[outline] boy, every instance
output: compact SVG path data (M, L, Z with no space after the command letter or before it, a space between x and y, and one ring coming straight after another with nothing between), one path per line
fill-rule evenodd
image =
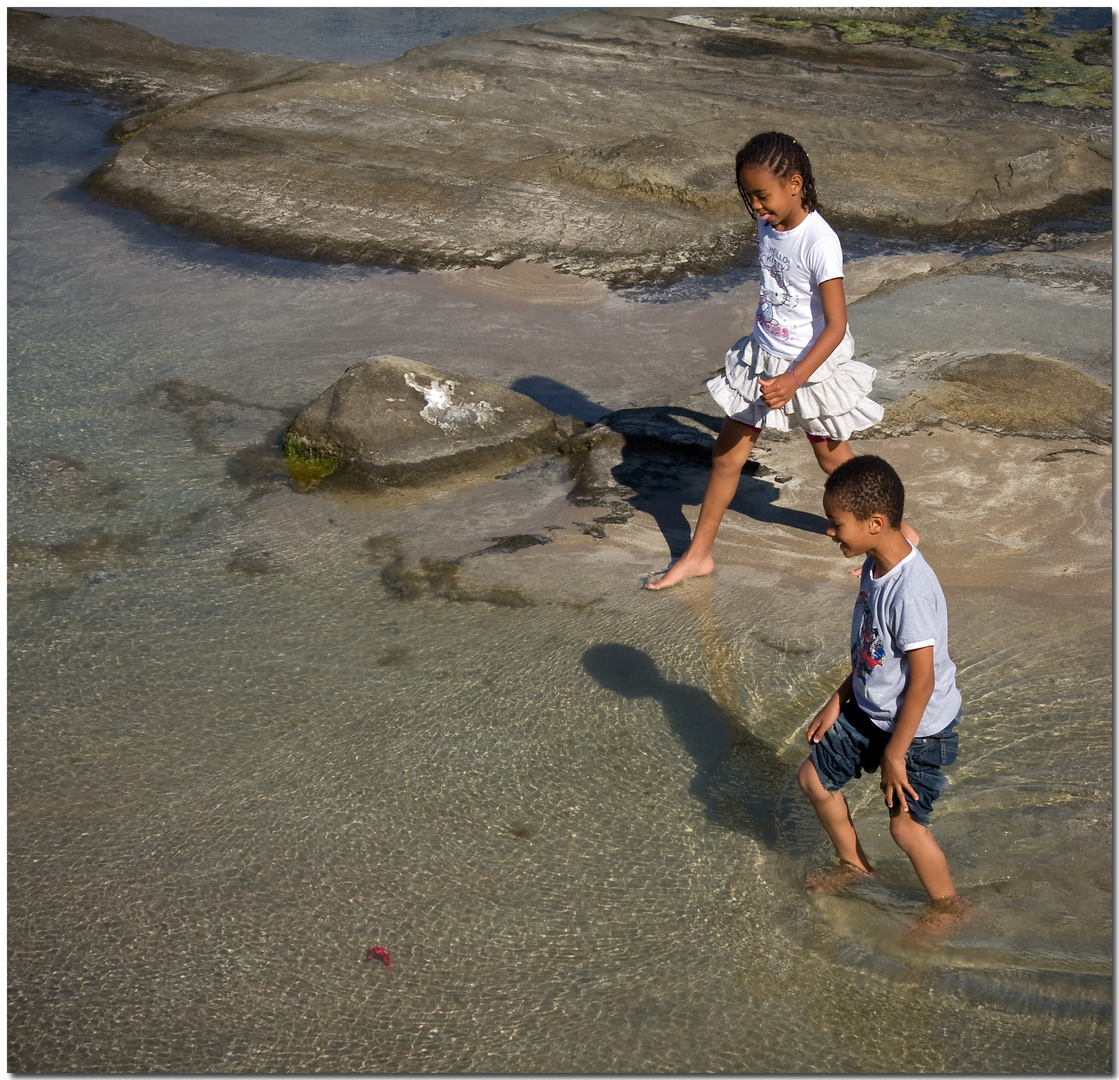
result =
M901 532L905 489L895 471L883 459L866 454L846 460L827 479L823 501L829 535L847 558L865 556L852 625L852 672L811 723L806 734L812 749L797 778L835 847L841 863L829 873L805 881L809 893L831 892L872 870L856 834L841 788L852 778L881 767L881 786L890 814L890 834L910 860L936 911L961 915L967 903L957 896L944 856L928 828L932 804L948 781L940 769L956 760L961 700L948 652L945 599L934 572Z

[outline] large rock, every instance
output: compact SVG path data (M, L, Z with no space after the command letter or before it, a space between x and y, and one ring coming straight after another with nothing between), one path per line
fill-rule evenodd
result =
M947 420L997 433L1052 439L1085 439L1102 444L1112 441L1112 389L1062 362L1045 357L1002 353L969 358L941 369L938 382L909 394L904 401L887 409L883 424L877 430L878 435L907 433Z
M570 419L561 418L521 394L477 378L441 370L400 357L382 354L353 366L297 416L284 435L285 449L293 472L308 478L330 474L347 483L416 484L450 474L512 464L546 451L555 451L572 432Z
M211 96L127 120L125 145L86 181L93 195L223 242L284 256L425 268L540 261L616 283L675 278L689 271L720 269L737 259L754 232L734 187L733 155L747 137L768 127L792 130L810 150L825 211L834 224L927 236L1020 231L1022 217L1096 198L1111 188L1110 112L1061 109L1008 100L992 74L993 56L878 44L845 44L834 27L768 23L737 9L664 8L588 11L410 51L395 61L359 67L325 65L284 75L282 85L245 86ZM9 32L18 42L21 77L46 30ZM152 38L150 63L162 62L168 44Z
M1024 354L1049 358L1076 369L1109 392L1112 380L1113 356L1111 234L1058 251L1006 251L933 268L929 273L895 278L851 305L850 318L857 358L874 366L880 373L874 388L875 399L888 407L912 392L940 381L957 361L981 356ZM1014 376L1003 377L1003 388L1012 394L1018 390ZM1061 393L1080 396L1073 384L1061 379ZM1032 418L1021 432L1038 430Z

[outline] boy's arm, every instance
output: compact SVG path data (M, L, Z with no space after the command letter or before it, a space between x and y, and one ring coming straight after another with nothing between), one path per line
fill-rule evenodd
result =
M853 693L852 681L853 675L849 674L845 680L824 706L817 714L810 725L807 732L807 739L810 744L817 743L838 718L842 704L849 700Z
M919 797L908 781L905 764L905 755L918 728L935 686L935 677L933 663L933 646L930 645L907 652L908 668L908 681L904 697L892 735L884 751L881 766L881 788L885 795L885 802L892 810L895 797L900 801L901 810L907 811L906 794L915 801Z
M822 282L818 285L825 322L824 327L804 357L793 367L771 380L759 380L765 402L770 408L779 408L789 401L811 376L828 358L843 340L848 324L843 278L837 277Z

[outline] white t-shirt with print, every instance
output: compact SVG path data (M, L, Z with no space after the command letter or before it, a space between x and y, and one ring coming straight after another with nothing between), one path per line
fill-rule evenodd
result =
M763 221L758 220L759 254L762 278L759 303L753 335L763 349L779 357L800 360L825 326L819 287L820 282L844 277L842 250L838 235L815 210L793 229L778 232Z
M908 556L879 578L873 577L874 558L868 555L864 564L852 622L851 645L854 696L858 705L879 728L893 731L909 680L907 652L932 645L935 688L914 737L927 737L943 729L958 715L962 700L955 682L955 666L948 655L946 602L936 575L915 547Z

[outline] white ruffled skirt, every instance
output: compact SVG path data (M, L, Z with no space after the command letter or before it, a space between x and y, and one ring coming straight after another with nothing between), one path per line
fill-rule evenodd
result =
M781 409L770 409L761 397L759 379L770 379L786 371L798 361L771 355L751 337L742 338L726 353L725 371L706 382L711 395L730 418L753 427L789 431L796 425L809 434L837 441L846 441L854 431L866 429L880 422L885 410L868 396L876 375L875 369L853 358L853 341L849 329L838 347Z

